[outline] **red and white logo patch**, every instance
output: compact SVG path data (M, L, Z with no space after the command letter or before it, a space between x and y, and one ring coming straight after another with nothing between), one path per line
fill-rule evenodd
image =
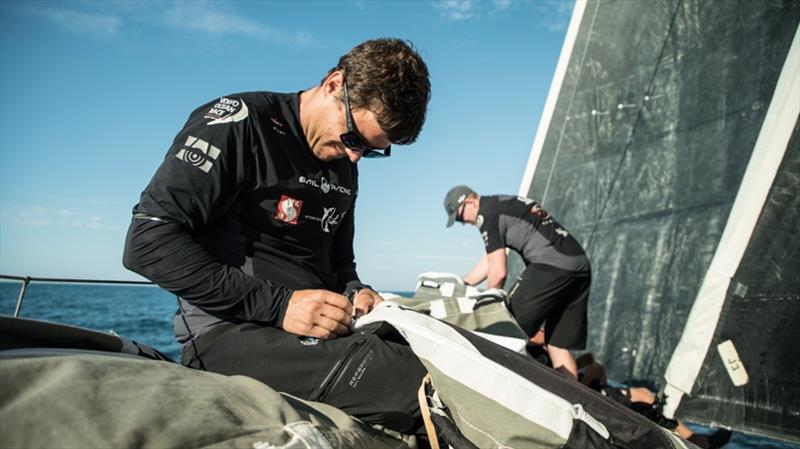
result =
M282 194L280 200L278 203L274 218L281 221L291 224L296 225L302 208L303 201Z

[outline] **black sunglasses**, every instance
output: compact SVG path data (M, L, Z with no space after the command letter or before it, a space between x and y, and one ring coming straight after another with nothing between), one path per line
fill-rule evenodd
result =
M362 157L369 158L380 158L389 157L391 153L391 145L385 148L373 148L360 134L356 128L353 120L349 102L347 86L346 81L343 84L343 95L345 110L346 123L348 131L340 135L340 139L343 144L351 150L362 153Z

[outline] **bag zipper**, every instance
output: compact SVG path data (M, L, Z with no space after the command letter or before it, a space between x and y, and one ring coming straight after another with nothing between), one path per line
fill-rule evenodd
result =
M311 396L309 400L316 401L320 401L327 392L327 389L335 378L336 378L338 373L342 368L346 367L350 359L359 347L366 341L366 337L358 337L341 358L336 362L318 387Z

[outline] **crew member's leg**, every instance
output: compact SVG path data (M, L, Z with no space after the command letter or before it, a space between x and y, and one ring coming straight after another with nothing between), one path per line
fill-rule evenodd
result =
M588 292L588 276L584 278L576 278L569 273L551 266L531 264L523 271L510 293L511 311L526 334L533 337L539 329L542 323L546 320L545 334L548 352L554 368L566 373L577 379L577 368L569 349L583 349L585 345L585 303L583 311L583 325L572 332L564 330L553 334L561 320L576 321L574 316L580 307L580 299L584 297L583 287ZM575 294L581 298L574 298Z
M262 326L254 323L242 323L213 329L208 333L197 338L194 346L188 346L182 358L182 363L188 366L227 375L243 375L256 379L276 390L305 399L328 403L371 424L379 424L404 433L413 433L421 425L417 391L427 371L407 345L377 334L378 326L365 328L354 334L329 340L322 340L290 334L278 328Z
M590 275L567 275L562 278L567 280L567 284L558 283L563 286L559 293L558 305L547 318L545 330L548 352L555 368L571 376L577 380L577 364L570 350L584 349L586 344L588 298L591 280Z

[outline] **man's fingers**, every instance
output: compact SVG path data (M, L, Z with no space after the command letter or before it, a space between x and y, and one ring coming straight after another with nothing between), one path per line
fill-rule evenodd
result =
M339 321L329 318L325 316L319 316L314 324L314 328L320 328L329 333L341 336L349 334L349 327Z
M324 304L320 306L318 312L320 318L326 318L342 324L344 327L349 326L351 322L351 314L347 311L328 304Z
M348 314L352 314L352 305L346 297L342 295L327 291L325 291L325 295L323 297L325 303L335 307L344 311Z
M374 307L374 303L372 298L366 295L362 295L354 301L354 307L355 317L358 317L367 313Z
M354 306L355 316L358 317L369 312L377 306L383 299L380 295L369 289L362 289L356 296L354 300Z

